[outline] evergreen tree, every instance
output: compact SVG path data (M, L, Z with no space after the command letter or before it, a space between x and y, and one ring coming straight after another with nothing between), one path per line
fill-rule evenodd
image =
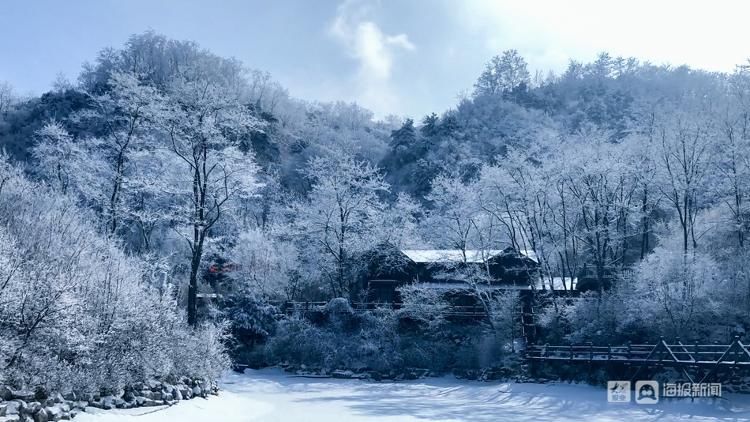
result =
M404 147L408 148L415 143L416 139L416 130L414 126L414 121L409 118L404 123L400 128L391 132L391 146L394 148Z
M426 137L430 137L436 135L439 121L439 118L436 113L433 112L423 118L422 122L422 126L420 129L421 134Z

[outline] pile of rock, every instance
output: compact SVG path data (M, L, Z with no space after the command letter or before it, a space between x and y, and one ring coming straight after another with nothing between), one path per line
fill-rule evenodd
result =
M377 381L393 380L391 381L413 380L444 375L421 368L403 368L380 371L369 368L345 369L338 369L332 370L324 368L308 367L304 364L299 366L285 362L279 365L283 369L299 376L312 377L325 377L347 379L357 379ZM485 381L496 381L537 382L541 383L550 382L545 378L530 378L522 375L524 371L505 366L499 366L481 369L457 369L452 372L455 377L461 379Z
M187 400L197 397L206 398L210 395L218 395L218 387L215 382L208 382L201 379L182 378L174 384L152 380L144 383L137 383L117 391L103 391L99 394L79 394L71 392L65 394L55 393L49 394L40 389L34 392L27 390L15 390L6 386L0 386L0 422L41 422L69 420L88 407L103 409L123 409L152 406L170 406L182 400Z
M310 368L305 365L296 366L286 363L278 365L287 372L293 373L299 376L314 377L324 377L344 379L355 379L379 381L386 380L393 380L397 381L406 380L413 380L427 377L440 375L433 373L426 369L414 368L409 368L395 369L387 371L380 371L367 368L358 368L354 370L344 369L338 369L332 370L324 368Z
M6 422L25 421L45 422L49 421L68 420L84 409L87 403L67 400L60 394L45 395L38 391L34 392L27 390L15 390L3 385L0 389L0 421Z

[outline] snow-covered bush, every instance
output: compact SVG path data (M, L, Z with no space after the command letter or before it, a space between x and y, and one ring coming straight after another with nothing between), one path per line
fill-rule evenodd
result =
M340 298L332 298L326 305L324 309L328 322L332 329L341 332L351 329L353 324L356 323L354 310L347 299L338 297Z
M233 359L244 364L259 366L264 364L264 357L257 346L264 344L269 337L275 333L277 325L277 319L280 314L279 308L259 298L248 289L241 289L225 296L219 303L220 315L226 322L231 336L226 343Z
M449 302L445 298L441 291L419 284L415 283L403 286L398 289L402 299L402 305L399 310L399 314L402 318L406 318L415 322L428 334L439 335L441 328L446 324L445 315L450 306Z
M330 333L314 325L306 319L294 317L283 320L279 323L275 336L271 338L265 348L269 363L293 362L299 364L322 366L326 358L331 352L332 339Z
M205 323L194 329L190 328L183 322L173 334L173 338L169 339L170 350L170 357L173 365L171 371L168 375L175 377L186 375L190 377L216 380L222 373L228 369L231 362L224 348L227 340L227 328L225 324L220 325Z
M360 312L355 312L346 299L338 298L330 301L324 311L326 318L319 324L315 324L303 317L290 317L279 322L274 336L269 339L265 349L267 362L272 363L286 362L330 369L355 368L369 368L384 370L400 367L399 338L397 331L397 320L393 311L384 309Z
M635 267L631 275L619 279L609 290L587 292L568 302L559 302L557 308L548 306L540 322L547 329L548 342L561 339L575 343L593 342L597 344L616 344L628 341L656 341L661 335L671 339L678 337L685 339L723 339L723 332L717 329L719 325L729 323L731 297L724 272L709 255L700 251L692 251L686 254L681 251L658 247Z
M136 257L126 255L112 239L101 236L88 222L96 220L66 196L53 192L43 185L28 181L18 171L0 161L0 308L0 381L27 387L43 387L53 390L97 391L101 389L117 389L134 382L154 378L188 375L193 377L214 378L229 365L221 341L221 328L208 326L193 330L186 325L170 290L160 291L148 283L149 273L146 262Z
M621 339L621 325L626 317L626 310L621 286L616 286L608 291L589 291L584 293L579 297L570 301L559 301L556 312L552 305L546 310L541 322L548 331L554 331L555 341L563 341L578 344L589 342L597 344L619 343ZM548 341L554 341L550 337Z
M492 301L492 325L485 321L449 320L450 303L444 296L430 289L415 287L401 289L406 293L402 307L396 311L386 308L354 310L346 299L334 298L316 315L298 315L281 319L274 334L270 336L264 348L266 364L287 363L331 370L368 368L384 372L401 371L410 368L428 369L437 372L450 372L453 368L470 369L504 365L513 350L513 334L518 327L507 317L513 314L518 297L515 293L500 295Z
M664 248L656 248L636 269L633 276L633 293L627 297L626 310L622 324L631 324L643 327L650 327L653 333L671 337L694 338L709 339L715 331L716 323L721 320L721 295L716 294L724 289L725 281L722 277L722 272L716 263L708 254L697 251L686 253Z
M518 315L521 307L519 293L514 290L508 290L506 291L498 291L490 297L488 306L490 315L489 317L491 324L491 333L494 338L499 344L499 352L510 352L514 351L513 341L520 336L519 321Z
M403 359L401 353L401 341L398 331L397 315L389 308L365 312L360 317L361 328L357 336L351 338L356 344L354 351L362 367L367 367L382 371L390 369L403 367Z

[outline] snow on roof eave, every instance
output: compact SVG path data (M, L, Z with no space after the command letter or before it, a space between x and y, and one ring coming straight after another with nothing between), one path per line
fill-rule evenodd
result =
M460 250L449 250L403 250L401 251L413 261L419 263L444 262L464 262L464 252ZM466 262L482 262L502 252L501 250L465 250Z
M417 263L450 262L464 262L464 256L462 251L457 249L453 250L407 250L405 249L400 251L405 254L408 258ZM483 262L488 259L501 254L504 250L466 250L466 262L475 263ZM519 253L535 262L539 263L537 257L533 251L521 250Z
M578 281L577 277L565 277L563 282L563 277L553 277L552 284L555 290L563 291L564 290L577 290ZM543 280L535 280L534 284L534 288L538 290L550 290L550 281L548 277Z
M441 290L467 290L471 289L488 290L531 290L532 286L528 284L494 284L488 285L482 284L475 286L468 283L450 282L424 282L419 285L432 289Z
M537 255L534 251L530 250L520 250L519 253L524 256L530 259L536 263L539 263Z

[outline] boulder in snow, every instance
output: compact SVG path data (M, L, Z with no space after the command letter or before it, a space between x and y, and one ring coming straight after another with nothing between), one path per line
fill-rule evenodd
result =
M35 412L33 418L34 422L46 422L50 421L50 420L49 416L44 408L40 408L36 413Z
M61 419L64 412L60 406L52 406L44 409L43 409L46 413L49 419L53 421L57 421Z

